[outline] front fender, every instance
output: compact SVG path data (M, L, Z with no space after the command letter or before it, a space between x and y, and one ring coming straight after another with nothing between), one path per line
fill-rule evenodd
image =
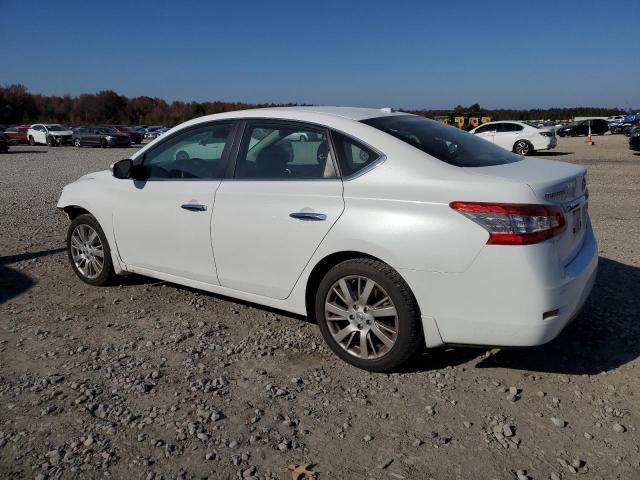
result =
M111 177L109 172L105 171L87 175L72 183L65 186L57 203L57 208L67 210L71 207L75 207L85 210L95 217L102 229L107 239L110 248L115 274L122 274L125 270L124 264L119 257L113 231L113 200L108 193L108 186L104 184L108 182Z

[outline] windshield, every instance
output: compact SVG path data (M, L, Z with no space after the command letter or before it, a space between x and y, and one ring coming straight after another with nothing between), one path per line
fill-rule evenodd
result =
M507 164L519 161L523 158L486 140L452 126L447 126L435 121L418 116L410 115L380 117L361 121L364 123L391 135L448 164L461 167L478 167Z
M61 125L48 125L47 128L50 131L66 131L67 129Z

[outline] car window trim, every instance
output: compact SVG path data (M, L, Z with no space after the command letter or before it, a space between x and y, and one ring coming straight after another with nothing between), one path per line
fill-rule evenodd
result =
M336 155L331 136L331 129L325 125L309 122L289 119L271 118L251 117L249 118L243 118L239 127L235 145L234 146L232 158L224 180L239 181L256 181L260 182L271 181L277 182L288 181L300 181L304 182L315 181L323 181L323 182L335 180L341 181L341 177ZM237 178L235 174L239 160L240 153L245 143L245 137L248 132L248 128L254 123L266 124L290 126L324 131L328 140L335 176L330 178Z
M220 160L225 164L223 175L218 178L175 178L165 177L149 178L143 181L152 181L156 182L177 181L182 182L187 181L191 182L214 181L221 181L225 179L229 163L232 144L235 142L239 122L235 119L221 119L216 121L205 122L193 125L184 129L178 130L166 138L163 138L159 143L148 150L134 161L134 165L144 165L147 155L176 137L191 131L212 126L229 125L231 126Z

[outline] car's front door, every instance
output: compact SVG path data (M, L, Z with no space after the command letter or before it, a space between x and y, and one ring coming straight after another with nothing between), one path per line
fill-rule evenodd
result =
M328 133L324 128L282 121L277 122L253 120L247 122L237 156L233 177L224 180L216 193L213 220L212 240L220 284L224 287L277 299L287 298L298 278L325 236L342 213L344 207L342 183L337 175L334 160L329 148ZM304 138L308 141L294 140Z
M488 141L493 143L493 139L496 132L496 124L489 124L487 125L483 125L477 128L474 133L475 135Z
M216 268L211 241L211 221L215 194L226 169L233 123L217 123L193 128L173 135L145 153L141 159L136 159L137 176L146 180L114 180L117 202L114 213L114 232L119 255L123 261L133 271L144 269L211 284L218 284Z
M42 125L37 125L33 127L33 133L34 141L37 143L41 144L45 144L46 143L46 139L47 133L45 127Z

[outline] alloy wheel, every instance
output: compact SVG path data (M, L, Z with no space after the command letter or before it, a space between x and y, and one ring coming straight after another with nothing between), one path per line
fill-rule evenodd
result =
M73 231L71 238L71 255L74 263L79 272L88 279L95 279L102 273L104 266L104 247L99 235L95 229L89 225L85 224L79 224Z
M524 141L519 141L516 145L515 149L517 154L521 155L525 155L529 152L530 148L528 143Z
M382 357L392 349L398 337L399 325L397 310L388 293L376 281L361 275L349 275L340 279L333 284L326 295L324 307L325 317L328 328L334 340L348 353L360 359L368 360Z

